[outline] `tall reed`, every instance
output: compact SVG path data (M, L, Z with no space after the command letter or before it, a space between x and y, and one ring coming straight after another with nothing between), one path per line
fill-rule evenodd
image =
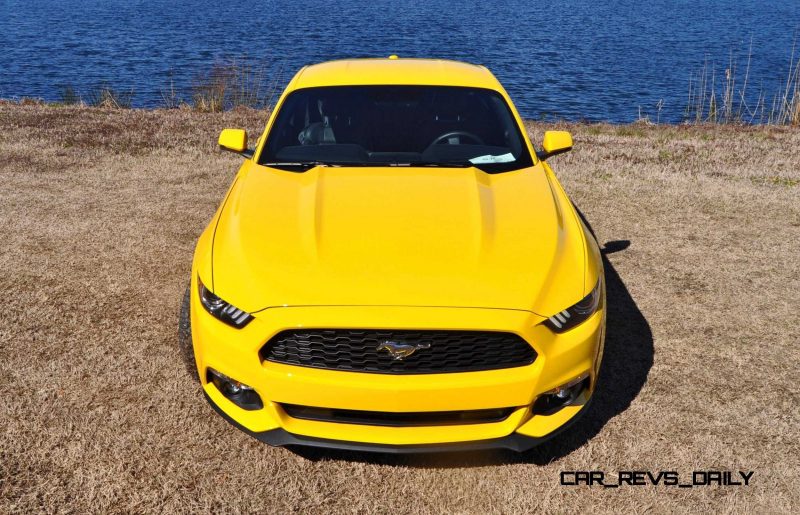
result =
M267 67L262 64L253 64L244 59L217 63L212 66L209 71L198 75L195 80L192 89L192 102L195 109L204 112L217 112L242 106L256 109L270 107L281 83L281 69L279 68L272 74L271 79L267 81Z
M752 40L740 85L738 62L731 51L723 79L717 80L716 68L706 56L702 67L697 73L690 76L687 105L683 116L688 123L743 124L800 125L800 59L795 60L796 40L792 47L787 76L784 85L771 95L771 102L762 87L753 101L748 101L747 88L750 81L750 71L752 59Z

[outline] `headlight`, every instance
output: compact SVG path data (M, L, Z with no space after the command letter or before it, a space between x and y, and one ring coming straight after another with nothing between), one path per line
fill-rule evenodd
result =
M549 328L558 333L564 332L578 325L588 319L591 315L595 313L600 305L601 295L601 282L599 279L597 284L589 294L576 304L547 319L545 323Z
M253 319L252 315L236 307L217 296L207 289L198 276L198 290L201 303L206 310L208 312L219 320L227 324L237 328L241 328L247 325Z

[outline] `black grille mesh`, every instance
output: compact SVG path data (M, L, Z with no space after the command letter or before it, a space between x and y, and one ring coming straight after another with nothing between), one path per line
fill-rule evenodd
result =
M498 422L506 419L513 412L515 408L499 408L478 410L431 412L382 412L313 407L285 404L280 405L290 417L307 420L351 424L403 427L455 425L480 424Z
M275 335L261 350L261 359L273 362L309 367L337 370L393 374L419 374L475 371L508 368L528 365L536 359L536 352L527 342L517 335L511 333L476 331L441 331L316 329L318 330L288 330ZM387 349L378 350L386 341L398 345L412 345L423 347L401 360L395 360Z

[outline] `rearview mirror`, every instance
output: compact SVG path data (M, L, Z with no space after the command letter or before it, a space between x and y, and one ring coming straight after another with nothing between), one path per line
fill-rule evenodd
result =
M572 149L573 143L572 138L570 133L566 131L546 131L543 140L543 151L537 151L537 157L542 160L568 151Z
M232 152L241 154L249 158L253 156L253 151L247 148L247 134L245 130L241 129L223 129L220 134L218 141L218 143L221 149Z

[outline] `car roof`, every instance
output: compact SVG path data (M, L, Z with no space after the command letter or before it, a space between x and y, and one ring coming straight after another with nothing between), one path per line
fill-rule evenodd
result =
M486 67L457 61L438 59L400 58L393 56L389 58L369 58L338 60L307 66L300 71L289 86L292 89L326 86L365 85L437 85L486 88L502 92L502 86Z

